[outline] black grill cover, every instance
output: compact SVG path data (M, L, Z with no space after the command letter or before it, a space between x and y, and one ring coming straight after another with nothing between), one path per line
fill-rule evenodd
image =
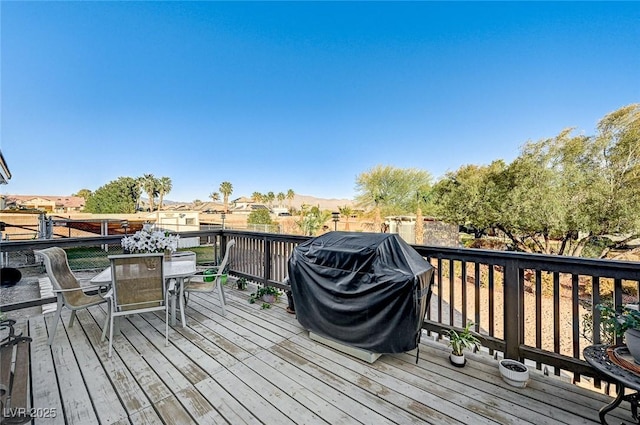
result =
M397 353L416 349L431 293L432 266L414 249L396 234L351 232L330 232L307 241L295 248L288 262L288 272L297 318L304 328L317 334L342 343L377 353Z

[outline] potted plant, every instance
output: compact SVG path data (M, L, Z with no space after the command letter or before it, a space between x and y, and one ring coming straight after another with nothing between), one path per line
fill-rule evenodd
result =
M249 303L254 303L260 299L270 306L271 303L276 302L281 294L280 290L273 286L259 286L255 293L250 294ZM262 308L268 308L263 303Z
M619 338L623 338L630 353L633 357L636 363L640 363L640 311L638 311L637 306L626 305L615 309L611 303L604 303L596 305L601 314L601 326L606 339L612 343L615 341L615 337Z
M474 322L469 321L462 331L450 330L446 331L449 339L448 344L452 349L452 351L449 357L451 364L457 367L462 367L465 365L466 361L464 354L464 348L471 349L475 348L479 349L481 344L480 341L470 329Z
M508 384L519 388L523 388L527 385L529 378L529 371L527 366L520 362L512 359L502 359L499 363L499 371L504 381Z
M237 279L236 284L238 289L241 290L245 290L247 286L247 279L243 277L241 277Z

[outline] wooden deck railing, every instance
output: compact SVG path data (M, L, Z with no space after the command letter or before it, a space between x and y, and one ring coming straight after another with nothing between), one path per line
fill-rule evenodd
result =
M482 337L483 345L492 351L500 352L506 357L532 361L541 369L550 369L556 374L571 372L575 380L579 380L581 375L592 375L591 369L581 358L583 349L592 343L600 342L601 335L596 331L591 342L583 336L590 329L600 329L599 313L591 308L607 297L617 305L640 300L640 263L471 249L425 246L414 246L435 268L432 304L423 329L440 337L445 329L462 327L470 319ZM182 232L181 237L200 237L202 242L215 241L214 247L224 246L228 238L236 239L236 246L231 256L231 273L263 284L286 288L283 282L287 274L287 261L294 248L309 237L229 230ZM68 248L82 246L102 247L119 244L121 236L6 242L0 244L1 252L25 251L53 246ZM3 312L53 302L55 299L40 299L0 306ZM623 287L635 295L623 298Z

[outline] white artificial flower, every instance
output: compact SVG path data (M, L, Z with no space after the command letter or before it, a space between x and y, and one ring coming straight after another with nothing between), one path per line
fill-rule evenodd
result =
M179 236L170 234L159 230L154 230L152 225L146 222L141 230L132 235L122 238L121 243L124 250L133 253L151 253L168 251L173 252L177 250Z

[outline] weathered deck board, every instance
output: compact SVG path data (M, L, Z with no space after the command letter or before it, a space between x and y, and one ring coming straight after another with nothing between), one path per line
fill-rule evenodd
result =
M51 351L48 345L48 338L44 316L38 316L31 319L30 324L30 334L32 341L30 345L31 351L31 377L33 405L51 409L55 409L56 415L45 422L50 425L64 424L64 415L58 412L62 412L62 405L59 391L52 391L49 389L57 387L55 372Z
M184 329L179 323L169 330L169 347L164 346L164 314L156 313L128 317L120 322L121 334L114 337L114 355L108 358L108 341L100 341L106 311L103 305L79 312L74 328L67 327L70 312L65 312L52 348L47 345L47 328L51 326L51 315L30 318L32 364L31 387L34 407L46 408L57 407L58 418L35 420L36 424L88 424L92 423L141 424L171 423L190 424L407 424L565 424L598 424L598 410L612 398L535 372L527 389L516 389L508 386L499 377L496 361L485 355L470 355L467 367L458 369L448 364L448 348L424 338L420 350L419 363L415 364L415 352L383 356L371 365L312 341L293 315L284 312L284 300L267 310L246 301L251 290L243 292L226 286L227 315L222 317L216 294L192 294L186 313L188 326ZM623 403L610 421L630 421L629 404Z

